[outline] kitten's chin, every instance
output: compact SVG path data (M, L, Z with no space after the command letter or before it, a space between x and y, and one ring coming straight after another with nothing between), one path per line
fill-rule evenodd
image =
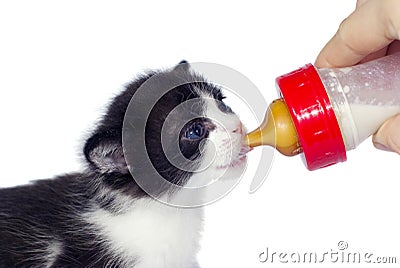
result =
M246 165L247 161L247 157L246 154L253 149L244 145L240 150L237 156L230 162L226 164L220 165L219 165L215 168L219 170L234 169L243 169Z
M245 170L247 162L247 158L244 154L236 158L228 164L215 166L210 166L202 171L194 174L188 182L186 186L193 188L200 187L204 187L209 186L217 182L231 181L240 178L243 174Z
M237 150L239 151L233 159L224 163L214 163L205 167L197 172L193 173L190 179L185 186L191 188L196 188L207 187L217 182L225 182L232 186L235 184L235 180L241 177L244 173L245 169L247 165L247 159L246 155L251 149L248 147L244 147Z
M225 165L217 166L216 168L220 170L231 169L236 169L242 167L246 164L247 160L247 157L245 156L241 156L235 159L230 163Z

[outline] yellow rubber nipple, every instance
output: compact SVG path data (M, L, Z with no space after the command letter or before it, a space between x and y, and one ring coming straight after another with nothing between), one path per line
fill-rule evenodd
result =
M268 145L276 148L281 153L286 156L293 156L302 152L302 150L298 139L297 132L293 123L287 107L283 99L277 99L270 104L265 117L260 127L259 127L246 135L244 140L244 144L250 147L254 147L262 145Z

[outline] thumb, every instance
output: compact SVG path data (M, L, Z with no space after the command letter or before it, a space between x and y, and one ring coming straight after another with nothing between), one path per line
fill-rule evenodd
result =
M374 145L376 148L390 151L393 151L399 154L400 154L400 114L397 115L391 118L384 123L373 137L373 141Z
M384 48L399 37L398 32L400 29L400 19L399 15L400 7L400 1L393 1L372 0L362 2L350 16L342 22L337 32L334 36L326 45L317 57L315 64L318 67L341 67L350 66L358 63L368 55Z

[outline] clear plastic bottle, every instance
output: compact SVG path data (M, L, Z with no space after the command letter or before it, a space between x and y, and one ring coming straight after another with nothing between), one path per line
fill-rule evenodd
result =
M381 125L390 117L400 112L400 52L367 63L345 68L326 68L318 69L309 64L290 73L281 76L276 79L278 90L284 104L273 102L267 114L267 118L259 128L248 134L246 142L249 146L268 145L274 146L282 153L288 156L303 152L307 168L313 170L341 162L346 160L346 151L354 149L363 141L376 132Z
M319 69L318 72L330 99L341 130L345 145L347 151L356 148L363 141L378 130L378 129L386 119L400 112L400 53L396 53L373 61L351 67L332 69Z

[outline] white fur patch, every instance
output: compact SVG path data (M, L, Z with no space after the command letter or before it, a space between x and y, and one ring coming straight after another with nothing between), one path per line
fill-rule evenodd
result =
M165 205L149 198L145 198L135 202L129 210L122 214L114 215L103 209L99 209L85 216L88 222L100 229L105 241L109 244L113 254L118 258L124 259L122 266L130 267L134 264L140 268L156 267L159 268L165 267L184 268L193 266L196 262L196 256L199 246L198 244L202 227L202 213L201 209L181 209Z
M48 268L52 267L57 258L61 253L62 255L63 245L60 241L55 240L50 242L46 250L44 260L45 258L46 262L44 265L44 267Z
M206 107L204 116L212 121L216 128L210 131L208 138L204 143L204 147L202 151L202 164L198 172L194 174L187 184L190 187L201 187L215 182L223 178L239 178L242 174L244 170L246 162L246 157L243 153L243 140L245 133L245 131L241 122L237 115L233 113L226 113L221 111L216 100L210 96L203 95Z
M216 149L216 156L214 161L213 166L221 168L234 162L238 157L242 148L244 133L243 127L240 120L236 114L232 113L226 113L222 112L219 108L216 100L208 98L206 103L207 107L206 113L206 117L211 119L216 126L216 129L210 132L209 139L212 142Z

